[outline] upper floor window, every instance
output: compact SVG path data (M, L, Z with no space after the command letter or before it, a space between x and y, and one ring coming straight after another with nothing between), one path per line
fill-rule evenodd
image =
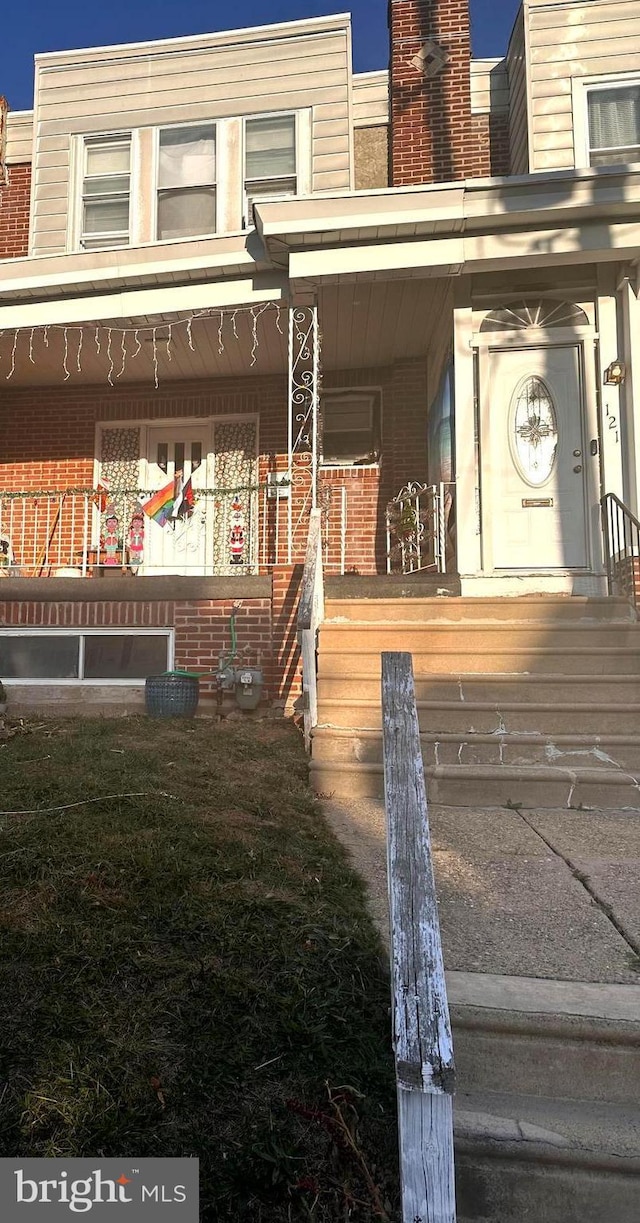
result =
M85 139L82 199L81 244L84 249L126 245L129 241L130 191L131 163L131 140L129 135Z
M593 166L627 163L640 161L640 81L625 83L621 82L587 88L588 132L589 164Z
M293 195L297 194L296 116L292 114L254 117L245 121L245 170L244 181L247 210L250 217L252 201L273 195Z
M161 129L159 138L157 221L157 239L167 239L213 234L216 229L216 124Z

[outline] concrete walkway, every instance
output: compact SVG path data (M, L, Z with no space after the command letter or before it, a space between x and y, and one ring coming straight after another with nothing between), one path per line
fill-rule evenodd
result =
M448 971L576 981L640 985L640 813L620 811L469 809L433 806L429 810L445 965ZM326 800L322 806L335 833L350 851L354 864L368 883L372 913L384 936L388 939L385 814L382 800Z

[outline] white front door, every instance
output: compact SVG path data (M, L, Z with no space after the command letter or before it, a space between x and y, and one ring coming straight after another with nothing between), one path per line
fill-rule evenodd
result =
M180 484L180 472L183 484L191 478L193 490L196 495L192 513L178 518L171 518L162 525L145 515L144 564L140 571L149 574L202 575L206 573L207 558L211 556L212 525L205 497L198 499L196 490L207 488L211 437L210 427L206 425L187 426L178 425L148 428L147 476L149 490L159 490L174 482L177 489Z
M488 431L488 462L482 471L486 499L491 508L490 528L494 569L525 570L559 569L587 567L588 559L586 520L586 482L580 354L578 346L493 350L490 355L490 396L484 412Z

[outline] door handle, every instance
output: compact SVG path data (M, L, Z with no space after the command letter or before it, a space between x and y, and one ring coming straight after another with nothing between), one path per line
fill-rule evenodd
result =
M575 473L580 473L582 470L582 464L578 464L573 467L574 474Z

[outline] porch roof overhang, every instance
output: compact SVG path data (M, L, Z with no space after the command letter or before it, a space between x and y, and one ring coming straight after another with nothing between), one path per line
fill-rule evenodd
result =
M634 262L640 259L640 171L606 167L412 188L397 188L288 201L259 203L255 209L257 230L273 265L287 270L294 291L317 285L353 280L451 276L465 273L606 261Z
M3 261L0 283L0 328L42 326L47 324L126 319L273 301L285 301L288 290L287 276L266 258L260 237L255 232L175 243L86 252L71 252Z

